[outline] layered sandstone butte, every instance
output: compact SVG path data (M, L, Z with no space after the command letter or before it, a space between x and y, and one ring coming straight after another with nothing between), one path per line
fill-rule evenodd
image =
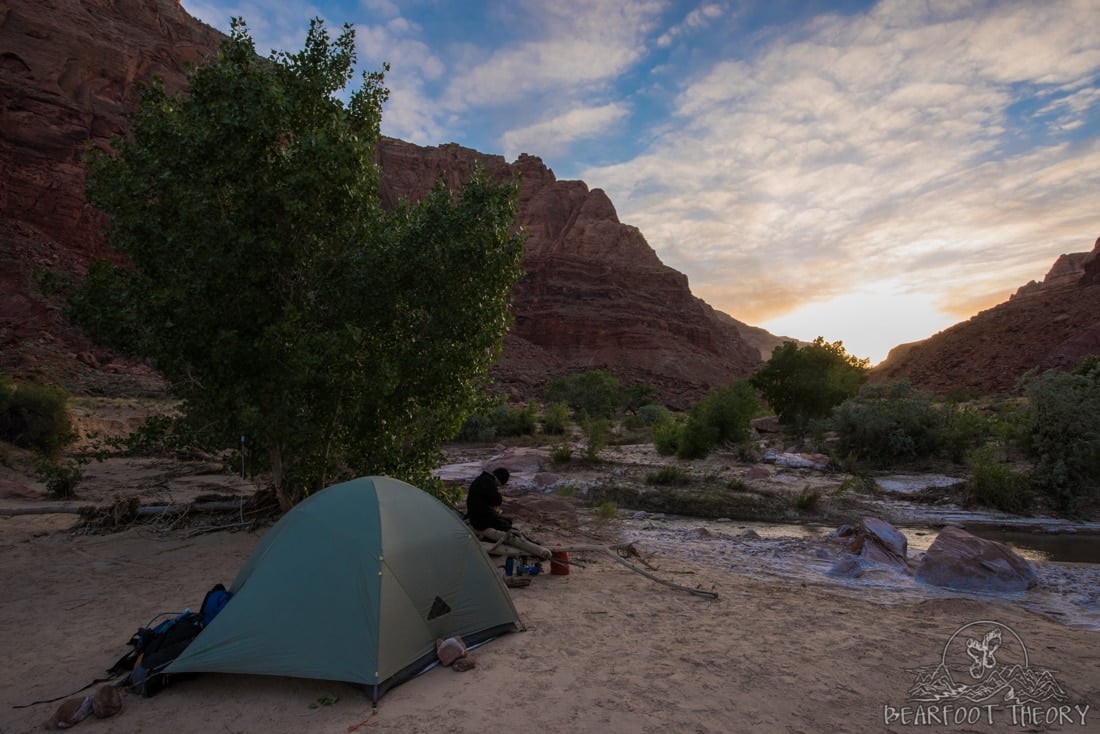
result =
M121 362L91 344L64 322L57 305L40 296L32 275L43 271L80 272L91 258L108 256L98 235L102 220L84 205L84 151L87 140L99 144L127 130L126 114L136 105L139 85L161 76L170 91L183 87L185 64L215 51L222 34L190 17L175 0L6 0L0 8L0 254L6 264L0 279L0 369L85 390L90 373ZM421 197L441 175L452 185L463 181L477 165L501 179L518 174L521 186L520 224L529 235L524 277L513 294L515 323L493 375L517 397L528 397L556 375L605 367L627 381L654 385L670 403L682 405L735 377L745 377L760 364L760 353L743 339L736 323L691 295L685 276L663 265L637 229L620 223L609 197L579 181L559 181L540 159L524 155L513 163L454 145L425 148L387 138L379 148L387 201ZM58 358L80 354L81 360Z
M1023 286L1007 301L980 313L925 340L896 347L873 371L873 380L908 379L914 386L940 394L956 391L980 395L1013 393L1020 378L1031 369L1068 369L1087 356L1100 353L1100 242L1098 238L1092 251L1061 255L1041 282L1033 281Z
M498 179L518 178L520 190L519 224L527 235L523 277L513 292L514 325L506 339L504 352L493 372L496 379L518 396L530 395L555 376L588 369L609 369L626 382L653 385L670 403L683 405L702 396L708 388L727 385L731 379L747 376L761 364L759 351L742 338L735 322L691 295L686 276L662 264L637 228L620 223L612 202L601 189L590 189L582 181L559 181L537 156L522 155L510 165L502 157L486 155L453 144L426 148L386 138L379 149L385 200L422 198L440 176L452 186L466 179L477 166Z

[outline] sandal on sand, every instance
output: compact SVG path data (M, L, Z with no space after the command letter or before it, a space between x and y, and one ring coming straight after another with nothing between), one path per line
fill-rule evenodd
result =
M505 583L508 588L523 588L529 586L531 581L530 577L505 577Z

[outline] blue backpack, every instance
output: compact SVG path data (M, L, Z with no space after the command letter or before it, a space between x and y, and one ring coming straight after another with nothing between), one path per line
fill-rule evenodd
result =
M218 584L205 595L199 613L187 610L155 625L139 628L128 643L133 648L117 662L108 672L116 675L130 670L126 684L132 692L148 697L155 695L167 684L167 675L162 672L216 616L227 604L232 595L222 584Z

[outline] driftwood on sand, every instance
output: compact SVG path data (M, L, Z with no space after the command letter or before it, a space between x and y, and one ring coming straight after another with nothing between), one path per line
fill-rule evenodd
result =
M227 501L196 502L188 504L154 505L141 506L137 507L134 514L142 516L148 516L187 512L222 512L238 510L243 506L243 500ZM0 508L0 516L34 515L49 514L88 514L105 508L100 506L90 505L60 504L10 508Z

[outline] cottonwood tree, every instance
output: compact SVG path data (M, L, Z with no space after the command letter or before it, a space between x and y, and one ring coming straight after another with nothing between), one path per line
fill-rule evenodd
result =
M775 348L769 361L750 378L750 382L763 396L782 422L804 433L811 419L827 417L833 408L857 393L861 384L866 381L870 361L848 354L840 341L830 343L818 336L812 344L800 347L796 342L788 341Z
M355 75L354 33L348 24L334 41L320 20L312 21L303 51L259 57L243 20L233 19L231 35L211 62L190 69L186 94L170 95L158 84L145 89L128 138L113 140L111 151L90 151L88 199L109 217L108 243L128 260L122 267L97 263L71 299L73 317L101 342L151 358L181 402L188 424L223 446L235 446L239 434L267 457L283 507L336 480L372 472L423 483L440 460L440 445L456 433L501 345L509 320L509 291L519 275L524 240L513 229L517 199L515 185L493 183L480 174L453 192L440 183L424 200L383 210L375 154L386 91L382 72L366 73L344 103L339 96Z

